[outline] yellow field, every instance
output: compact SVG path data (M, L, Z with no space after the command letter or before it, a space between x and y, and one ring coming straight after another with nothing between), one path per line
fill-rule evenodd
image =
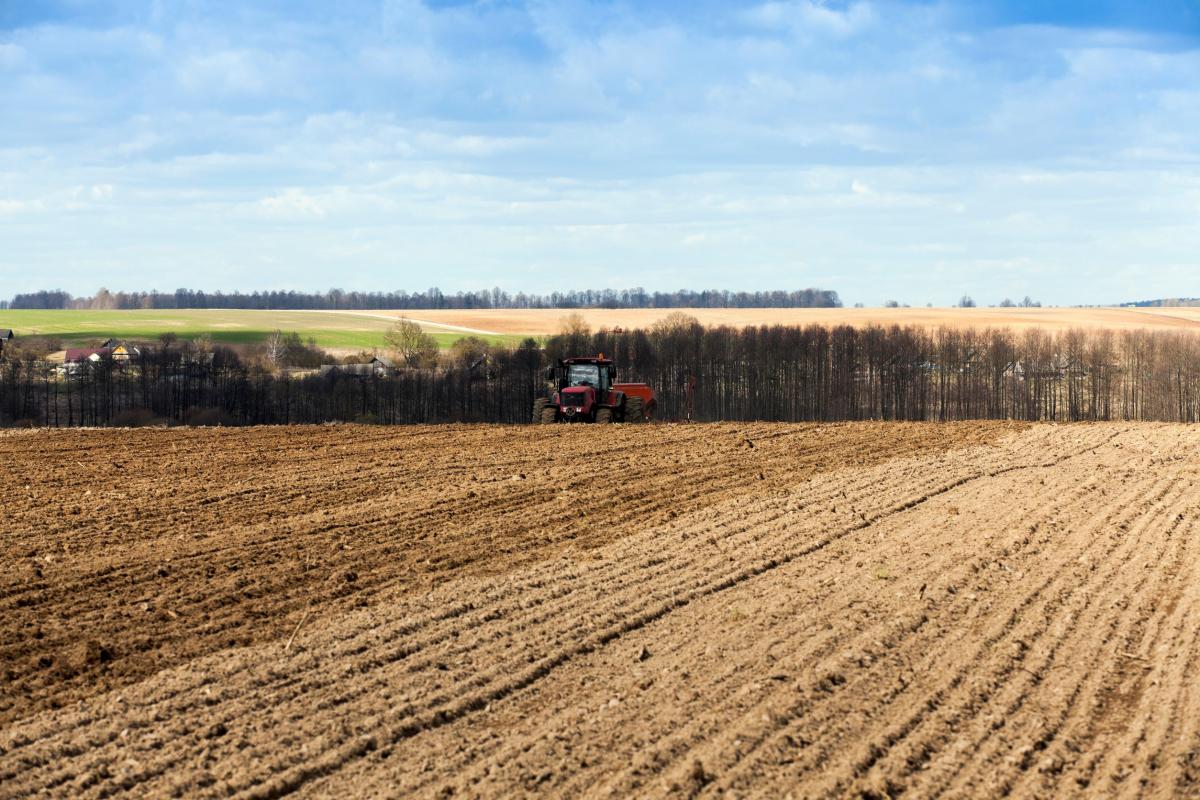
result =
M1019 330L1035 327L1053 331L1073 328L1127 330L1136 329L1200 329L1200 308L1105 308L906 308L892 309L870 308L814 309L781 308L763 309L680 309L708 325L726 325L738 327L768 324L799 325L912 325L928 327L947 326L962 328L1004 327ZM560 309L533 310L455 310L370 312L501 334L543 335L558 332L562 318L571 313L580 313L594 329L648 327L671 312L664 309L584 309L577 312Z
M107 338L152 340L168 330L187 340L203 334L222 344L246 344L264 341L272 330L295 331L333 353L344 354L382 346L383 335L394 318L404 317L422 325L444 348L466 335L482 336L493 342L512 344L524 337L557 334L566 315L579 312L594 330L647 328L673 311L668 309L501 310L444 310L276 311L242 310L40 311L25 310L0 312L0 327L12 327L19 336L57 336L68 346L87 346ZM1103 308L896 308L858 308L824 309L779 308L679 309L706 324L739 327L762 325L912 325L926 327L1041 329L1054 332L1072 328L1124 330L1141 329L1200 329L1200 308Z

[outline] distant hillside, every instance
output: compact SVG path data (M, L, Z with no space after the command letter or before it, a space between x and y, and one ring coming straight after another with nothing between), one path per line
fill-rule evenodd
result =
M1145 300L1125 303L1121 303L1121 307L1200 307L1200 298L1161 298L1163 299Z

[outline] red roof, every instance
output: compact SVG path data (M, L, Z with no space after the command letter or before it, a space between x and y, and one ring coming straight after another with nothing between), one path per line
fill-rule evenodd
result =
M73 348L66 350L65 361L70 363L88 360L93 355L97 355L101 357L112 356L113 348Z

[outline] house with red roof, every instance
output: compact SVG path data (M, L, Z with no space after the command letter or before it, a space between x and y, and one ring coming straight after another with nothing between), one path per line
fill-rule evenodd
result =
M113 358L114 348L110 347L100 347L98 348L71 348L66 350L64 361L69 364L81 364L86 362L95 363L107 358Z

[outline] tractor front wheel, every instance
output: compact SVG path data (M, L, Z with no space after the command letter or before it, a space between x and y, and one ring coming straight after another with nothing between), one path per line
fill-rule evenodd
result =
M606 424L612 422L612 409L608 408L601 408L596 411L595 418L595 422L599 424Z
M551 405L548 398L536 398L533 404L532 419L533 424L550 424L556 422L557 410L555 406Z
M644 403L642 397L627 397L624 404L624 409L623 420L626 422L639 423L644 421L643 417Z

